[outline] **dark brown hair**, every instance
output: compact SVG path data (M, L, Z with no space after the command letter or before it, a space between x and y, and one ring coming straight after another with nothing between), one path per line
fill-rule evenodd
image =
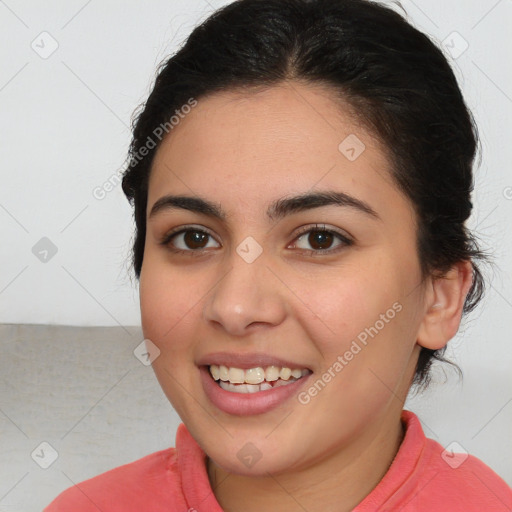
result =
M148 184L153 158L161 139L155 136L161 126L169 126L169 119L192 98L196 100L219 91L270 87L285 80L297 80L328 85L335 95L352 106L360 119L388 148L393 166L392 176L397 186L408 197L416 209L418 223L417 244L422 276L442 277L457 262L469 260L473 263L473 281L464 305L464 313L471 311L481 299L484 291L484 279L475 261L487 259L464 223L472 211L473 167L478 141L477 128L463 98L452 70L441 50L424 34L416 29L391 8L366 0L238 0L218 10L193 30L183 46L160 66L151 94L135 115L128 164L122 183L124 193L133 205L136 228L133 249L133 265L136 276L140 276L144 253ZM436 351L422 348L413 382L420 387L428 385L432 360L444 361L444 348Z

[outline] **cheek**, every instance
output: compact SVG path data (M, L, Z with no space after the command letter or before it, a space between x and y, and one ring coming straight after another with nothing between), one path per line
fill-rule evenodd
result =
M162 352L170 350L174 352L183 349L187 339L183 334L198 322L192 319L201 305L201 299L204 293L194 277L189 277L177 272L171 272L159 265L152 265L149 260L141 272L140 281L140 297L141 319L144 336L152 341L159 347Z
M304 311L309 313L302 318L309 318L310 322L304 322L304 327L309 333L310 339L317 341L322 352L333 355L342 353L348 349L351 341L359 338L362 342L368 335L367 330L377 322L379 330L382 326L381 313L390 318L394 318L396 312L393 308L393 304L399 299L398 293L394 293L390 283L381 283L360 271L339 276L335 279L330 279L323 283L319 280L302 289L301 296L306 298Z
M184 394L182 389L194 390L199 382L198 375L191 368L197 323L197 312L201 306L199 287L192 284L189 277L184 277L183 273L171 272L162 265L151 265L149 258L143 267L140 278L140 295L141 319L144 338L151 340L161 352L153 362L152 367L163 391L179 415L186 418L190 416L189 408L194 405L195 401L190 402L189 393Z
M318 283L301 291L308 300L302 316L304 329L322 356L322 368L319 372L329 381L335 379L350 395L355 396L375 391L374 387L380 388L383 394L389 394L388 385L392 390L408 366L415 340L410 312L414 309L411 299L403 296L399 279L391 279L392 272L383 272L382 268L374 274L367 268L364 273L352 273L329 283Z

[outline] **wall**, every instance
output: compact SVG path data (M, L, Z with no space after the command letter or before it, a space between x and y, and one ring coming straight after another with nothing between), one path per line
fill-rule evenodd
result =
M172 444L179 419L164 399L150 370L140 365L131 352L140 340L137 288L128 271L132 226L131 211L118 182L130 139L130 117L136 106L146 99L158 63L180 45L195 24L227 1L183 0L142 2L94 1L0 2L0 135L0 234L0 324L49 324L48 331L7 325L1 332L0 459L10 461L0 477L0 510L38 511L59 490L79 480ZM512 484L511 460L512 393L509 372L512 361L510 340L512 296L512 232L508 224L512 209L511 134L512 84L509 59L512 4L505 0L417 0L402 2L413 23L439 41L444 41L467 101L479 126L482 143L482 160L475 177L474 213L469 224L496 256L496 268L488 274L490 292L450 344L449 353L465 371L464 385L450 375L448 383L408 402L408 406L419 414L427 434L446 446L454 440L487 463ZM45 439L59 445L59 463L46 471L35 465L29 453ZM56 330L52 326L104 326L106 331ZM79 427L62 440L61 436L79 419ZM128 371L126 380L110 389Z

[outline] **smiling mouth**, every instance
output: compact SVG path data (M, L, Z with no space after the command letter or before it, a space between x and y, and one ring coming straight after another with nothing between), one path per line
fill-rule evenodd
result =
M274 388L288 385L312 373L309 369L305 368L304 369L273 366L244 369L213 364L208 367L212 377L222 389L232 392L246 394L269 390Z

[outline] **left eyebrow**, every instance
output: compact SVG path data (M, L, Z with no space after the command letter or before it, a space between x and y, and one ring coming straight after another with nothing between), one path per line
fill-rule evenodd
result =
M291 214L332 205L354 209L377 220L382 220L375 210L366 202L342 192L330 191L321 191L323 192L307 193L277 200L267 209L267 216L272 220L277 220ZM150 219L162 210L183 209L201 214L224 221L227 219L227 215L219 205L199 197L166 195L158 199L152 207L149 215Z
M324 192L306 193L301 195L280 199L273 203L267 211L267 216L273 220L282 218L287 215L316 208L333 205L337 206L350 208L363 213L377 220L382 220L375 210L367 203L359 199L342 192L330 191L322 191Z

